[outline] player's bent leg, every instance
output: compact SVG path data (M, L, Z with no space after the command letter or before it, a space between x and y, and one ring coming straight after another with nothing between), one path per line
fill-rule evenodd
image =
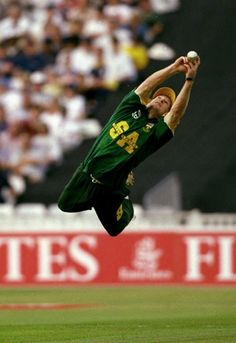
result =
M67 212L78 212L90 209L92 208L91 201L94 191L94 185L91 181L91 178L86 174L82 172L78 171L72 178L66 186L60 196L58 202L58 206L62 211Z
M69 193L65 191L60 195L58 202L58 206L61 211L66 212L72 213L74 212L78 212L90 209L92 208L92 206L89 201L80 203L77 198L74 197Z
M131 200L118 197L111 196L105 200L107 201L101 201L95 204L94 207L98 217L106 230L110 236L116 236L120 234L125 228L129 223L133 217L134 213L133 206Z
M116 221L115 225L109 226L107 229L108 233L112 236L116 236L122 232L127 226L132 219L134 215L133 205L132 204L131 200L127 199L124 199L122 203L118 208L116 211Z

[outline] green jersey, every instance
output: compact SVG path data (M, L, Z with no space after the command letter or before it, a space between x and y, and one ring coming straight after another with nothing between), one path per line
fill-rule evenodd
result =
M162 118L158 120L148 118L148 112L145 106L141 104L139 96L132 90L122 101L118 106L99 136L82 164L84 171L91 174L97 179L103 183L114 188L118 188L124 186L128 174L132 170L145 159L157 150L173 137L173 133Z

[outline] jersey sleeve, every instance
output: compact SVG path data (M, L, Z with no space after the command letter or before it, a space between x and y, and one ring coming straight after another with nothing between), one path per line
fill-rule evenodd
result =
M137 110L142 107L145 107L141 103L139 96L135 93L135 89L133 89L124 97L120 103L116 108L111 117L112 120L116 119L124 118L126 114L127 115L131 113L131 112Z
M165 144L173 137L173 133L172 131L165 122L163 116L158 122L155 129L155 141L156 149L158 149Z

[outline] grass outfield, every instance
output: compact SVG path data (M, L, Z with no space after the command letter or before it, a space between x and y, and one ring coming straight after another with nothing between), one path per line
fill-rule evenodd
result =
M77 304L92 305L88 307L60 309L8 310L1 308L0 313L0 343L8 343L58 342L89 343L171 343L186 342L191 343L195 342L202 343L208 342L217 343L236 342L236 288L230 287L223 288L177 287L90 287L66 288L24 288L0 289L0 304L32 304Z

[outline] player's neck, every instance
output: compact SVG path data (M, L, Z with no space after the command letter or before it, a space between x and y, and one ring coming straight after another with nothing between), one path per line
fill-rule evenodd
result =
M154 110L151 106L149 109L148 107L148 118L151 119L160 119L161 117L161 116L155 108Z

